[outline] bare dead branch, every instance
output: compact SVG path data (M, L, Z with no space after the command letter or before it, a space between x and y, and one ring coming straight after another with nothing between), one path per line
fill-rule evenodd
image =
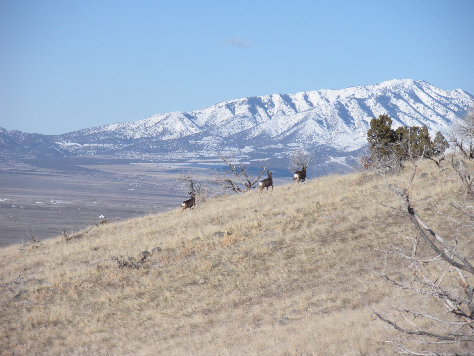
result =
M251 184L249 180L250 186L249 184L250 188L248 189L249 191L251 187L252 187L257 184L257 183L260 179L264 172L267 171L266 166L265 166L260 173L256 179L255 179Z
M260 172L258 176L254 179L250 178L247 172L247 168L240 164L234 163L226 158L221 156L221 159L229 169L232 174L234 179L228 178L224 178L217 181L222 183L225 189L229 189L235 193L239 193L245 191L249 191L257 184L259 180L266 170L267 166L265 165ZM239 184L243 186L242 189Z
M422 313L404 308L400 307L398 307L394 310L412 315L412 316L416 317L429 319L443 324L450 325L457 325L455 326L462 325L466 325L470 324L469 322L465 321L451 321L443 320L434 316L427 314Z
M456 344L456 350L461 342L474 343L474 306L473 299L474 289L469 286L469 279L474 273L474 268L468 258L458 247L458 238L464 237L468 242L471 237L466 235L466 229L474 224L474 210L468 198L463 204L450 203L460 214L461 218L446 217L450 224L454 224L455 233L448 241L432 228L418 213L417 208L413 205L409 192L413 188L420 161L425 155L425 149L422 154L417 156L410 151L408 153L411 170L404 184L389 176L389 170L379 171L384 178L386 187L402 200L402 211L416 230L410 250L391 248L383 249L386 264L387 256L392 256L402 261L407 269L406 279L398 280L387 275L385 265L382 275L385 280L397 288L418 294L421 302L437 307L428 311L414 310L406 306L401 306L394 309L401 321L373 311L377 317L403 334L414 336L413 341L430 344ZM455 170L463 186L467 188L469 198L472 198L472 172L469 172L470 163L466 164L460 157L452 158L451 167ZM395 343L400 352L417 355L439 355L439 352L411 350L401 342ZM434 258L421 258L417 255L419 246L422 241L426 242L431 251L436 254ZM458 286L452 273L453 269L457 272ZM442 159L436 162L438 167Z
M445 241L437 234L426 225L419 217L411 206L409 202L408 195L407 198L407 209L411 219L417 229L419 233L429 244L432 249L438 254L447 262L453 266L459 268L468 272L474 275L474 268L465 257L461 255L453 249L447 245ZM433 241L425 232L425 230L434 238L442 244L445 251L441 251L436 245ZM448 252L459 259L462 263L457 262L445 253Z
M472 353L461 353L457 352L454 354L450 352L446 353L442 352L424 351L414 351L410 349L409 349L405 346L398 340L390 340L384 342L395 346L398 350L399 353L404 354L420 356L454 356L452 355L459 356L472 356ZM431 344L435 343L437 344L442 343L446 343L451 344L453 343L449 341L447 342L442 341L444 342L432 342Z
M455 125L450 138L451 143L458 151L463 156L468 159L474 159L474 103L473 106L463 119Z
M313 159L312 155L309 153L299 149L300 150L293 151L289 157L289 164L288 169L292 172L293 172L298 169L300 169L303 165L307 168L309 167Z
M466 189L468 194L472 197L474 197L474 172L468 170L466 164L459 156L453 155L451 161L451 165L458 175L463 185Z
M426 264L439 260L440 256L439 255L432 258L426 259L422 259L415 256L417 255L408 255L400 251L395 250L379 249L374 249L374 250L382 252L402 258L406 260L412 264Z
M388 183L386 175L384 175L385 184L390 190L401 198L409 215L411 220L418 231L420 236L426 241L434 251L450 264L474 274L474 268L465 257L461 255L447 244L444 239L427 226L420 217L416 214L414 209L411 204L408 192L408 190L414 179L416 172L417 163L415 162L413 165L412 173L405 188L401 188L392 184ZM427 231L430 236L441 243L445 251L441 251L431 238L424 232ZM447 252L457 258L463 263L459 263L446 254Z
M402 289L407 290L413 291L421 295L425 295L443 300L448 300L450 305L453 303L459 304L467 302L466 301L458 298L450 294L448 291L438 288L434 285L429 285L425 283L420 282L421 287L433 287L424 289L422 288L417 288L410 285L400 283L391 278L388 275L384 274L382 276L389 282L393 285Z
M411 335L425 336L445 341L458 342L462 341L469 342L474 342L474 336L470 335L458 334L450 334L446 335L433 333L422 330L411 330L400 327L398 324L383 316L375 310L372 310L373 312L379 319L395 328L398 331L406 334Z
M230 179L226 178L228 179L223 179L223 181L225 184L225 188L227 189L231 189L234 193L238 193L242 192L242 190L235 182Z

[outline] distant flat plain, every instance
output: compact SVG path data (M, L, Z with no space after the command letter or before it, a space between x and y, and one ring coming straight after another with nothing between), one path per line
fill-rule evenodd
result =
M116 221L145 215L179 207L187 192L177 189L177 178L187 169L178 163L148 163L102 160L73 161L66 159L34 160L18 162L6 161L0 162L0 246L29 241L33 235L40 239L61 235L63 228L69 233L77 231L100 221L100 216L104 215L108 221ZM193 167L193 174L203 174L210 170Z
M190 173L201 182L207 180L222 167L218 161L168 162L154 163L112 159L75 159L62 158L60 159L37 159L18 161L0 161L0 246L31 241L32 235L39 239L61 235L63 228L69 234L102 221L99 217L103 215L111 222L162 212L169 209L179 208L183 200L187 198L187 190L180 187L177 179L184 174ZM291 182L291 173L284 169L274 170L275 184Z

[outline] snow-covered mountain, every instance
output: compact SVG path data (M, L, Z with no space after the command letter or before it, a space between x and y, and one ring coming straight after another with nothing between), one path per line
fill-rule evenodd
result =
M386 81L375 85L353 87L337 90L319 90L289 94L277 94L226 101L207 108L191 112L177 112L155 115L147 119L125 123L120 123L85 129L50 138L58 151L76 155L95 155L128 158L170 159L215 158L224 155L238 156L249 159L283 159L291 150L302 149L314 153L320 165L347 165L347 157L356 157L367 144L366 135L371 118L387 113L392 117L395 125L426 125L432 133L439 131L446 134L453 123L461 118L473 104L474 96L460 89L449 91L438 88L424 81L406 79Z

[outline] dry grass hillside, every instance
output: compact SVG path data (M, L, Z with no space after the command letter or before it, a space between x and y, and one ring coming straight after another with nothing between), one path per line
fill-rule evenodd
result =
M129 354L155 355L184 354L343 355L392 354L392 347L383 341L398 336L394 330L374 316L370 308L384 311L404 297L402 292L387 285L377 272L384 267L384 256L380 249L408 244L406 237L414 233L410 223L396 207L400 205L381 177L360 173L323 177L300 184L288 184L260 194L254 191L240 195L215 197L187 211L173 210L161 214L95 227L84 237L62 242L60 237L35 244L11 246L0 250L0 355ZM464 199L465 195L456 176L447 163L440 169L431 162L424 162L411 187L412 199L418 212L441 233L449 235L454 227L444 218L459 213L447 203L451 199ZM472 235L458 243L472 262L474 253ZM391 263L393 274L404 266ZM395 178L402 181L411 173L407 171Z

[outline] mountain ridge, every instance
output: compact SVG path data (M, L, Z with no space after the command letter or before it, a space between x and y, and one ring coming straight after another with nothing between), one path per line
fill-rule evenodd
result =
M93 128L80 130L75 132L97 133L107 131L121 132L125 129L124 136L128 138L157 137L164 139L174 139L199 133L213 125L226 124L215 133L225 137L250 128L252 120L256 126L264 124L270 126L268 121L296 114L303 115L310 112L314 114L323 114L320 109L325 109L330 112L337 109L346 118L345 122L350 122L344 113L348 99L365 99L370 106L371 115L368 115L369 119L381 113L389 111L390 105L380 110L376 107L378 103L370 99L374 97L397 91L396 89L406 89L419 88L426 94L426 88L429 88L432 94L438 95L438 99L429 95L425 95L424 101L434 103L445 97L447 93L458 93L465 98L470 96L472 101L472 95L460 89L449 91L437 88L425 81L415 81L411 79L393 80L367 86L358 86L341 89L324 89L299 92L292 94L273 94L262 96L247 97L221 102L205 108L188 112L182 112L178 111L164 114L156 114L142 120L98 126ZM273 137L283 134L283 130L277 130L273 127L263 127L268 132L274 133ZM174 120L174 131L172 135L166 135L169 119ZM448 110L443 110L447 119L452 121L457 116ZM424 124L424 120L420 120L415 114L412 123ZM397 115L393 115L395 123L403 123L397 119ZM407 100L407 96L400 95L398 99ZM398 90L399 94L408 94L404 91ZM152 129L156 124L162 124L158 128ZM230 123L228 119L232 119L233 126L229 127ZM216 118L216 111L220 111L220 116ZM336 105L328 108L327 104ZM288 125L280 125L286 128ZM187 130L186 134L182 133Z
M331 161L335 157L353 157L367 145L366 134L372 118L386 113L392 117L395 126L427 126L432 134L437 131L447 134L450 127L464 115L472 105L474 96L462 89L446 90L436 87L425 81L409 79L394 79L371 85L350 87L343 89L324 89L298 92L293 94L273 94L235 99L218 103L205 108L188 112L173 112L153 115L141 120L104 125L47 137L55 151L82 156L108 156L171 160L182 157L213 158L229 154L247 159L284 158L285 153L300 149L319 155L328 150L332 152L321 158L321 162Z

